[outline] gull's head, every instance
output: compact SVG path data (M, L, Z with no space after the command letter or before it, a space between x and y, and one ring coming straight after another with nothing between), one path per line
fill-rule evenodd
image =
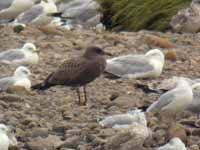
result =
M111 56L111 54L102 50L101 48L94 46L90 46L92 47L89 47L85 50L84 57L89 58L94 58L98 56L101 56L106 55Z
M6 125L2 124L0 124L0 133L4 133L7 134L9 130L9 129Z
M150 58L150 59L154 59L162 62L163 65L165 60L165 59L164 55L162 51L158 49L153 49L149 51L144 55L146 56Z
M192 89L191 83L190 83L189 79L182 77L178 77L177 84L176 82L176 87L184 87L184 88L188 87L188 88Z
M170 90L176 87L177 83L179 79L180 78L176 76L172 76L174 77L168 79L164 79L158 86L158 89L165 90Z
M55 4L54 0L42 0L40 4L41 4L41 6L45 9L43 11L47 13L47 14L50 13L56 13L58 11L57 8L56 4Z
M31 72L30 71L27 67L21 66L17 68L14 73L14 76L19 77L27 77L31 75Z
M33 43L26 43L25 45L24 43L23 49L30 52L34 53L39 51Z

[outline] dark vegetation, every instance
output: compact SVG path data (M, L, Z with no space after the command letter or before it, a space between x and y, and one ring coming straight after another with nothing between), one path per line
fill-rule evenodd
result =
M143 29L155 30L164 31L168 29L169 27L169 21L171 20L172 16L176 14L178 12L177 11L190 5L191 1L192 0L97 0L101 5L102 6L101 11L103 12L103 16L102 20L105 25L106 25L108 29L118 30L137 31Z

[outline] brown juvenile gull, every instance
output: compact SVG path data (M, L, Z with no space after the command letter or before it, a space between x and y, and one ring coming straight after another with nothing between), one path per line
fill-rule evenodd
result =
M105 52L101 49L97 47L88 47L82 56L77 57L69 60L64 61L64 63L54 72L50 74L44 82L36 85L32 87L32 89L45 90L53 86L60 85L75 87L78 95L79 104L81 104L81 101L80 92L79 87L83 86L84 96L85 100L82 104L85 105L87 101L86 88L86 84L87 84L95 79L101 75L101 74L104 70L106 66L106 61L103 56L104 55L109 55L111 54Z

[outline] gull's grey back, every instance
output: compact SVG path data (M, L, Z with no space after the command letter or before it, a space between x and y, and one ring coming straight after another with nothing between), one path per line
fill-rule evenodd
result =
M14 0L1 0L0 3L0 11L7 8L11 6L11 5Z
M44 8L39 4L38 4L34 6L29 10L25 11L22 15L20 15L17 19L18 22L28 24L26 23L31 23L31 21L32 21L36 18L41 14L42 14Z
M4 90L13 85L15 82L13 77L6 77L1 79L0 80L0 91Z
M152 71L154 69L152 65L150 64L149 63L148 59L143 55L126 55L128 56L123 56L111 59L112 60L107 60L107 64L106 71L113 74L120 76L122 76L126 74L140 73L149 72L147 71Z
M0 53L0 61L6 61L4 60L9 61L10 61L18 59L20 59L24 58L25 55L22 53L23 52L19 50L21 49L15 49L11 50L8 50Z

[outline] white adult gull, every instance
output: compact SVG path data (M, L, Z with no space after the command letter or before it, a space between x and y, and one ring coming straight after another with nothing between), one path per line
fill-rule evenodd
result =
M153 49L149 51L144 55L129 55L121 56L107 60L107 66L105 71L116 76L124 78L151 78L160 76L160 75L162 72L164 64L165 61L163 52L161 50L157 49Z
M176 114L177 113L181 112L186 109L191 102L192 102L193 98L193 93L191 85L184 79L183 78L179 78L179 79L177 82L177 83L176 87L161 95L157 101L156 101L148 107L147 112L154 112L156 113L164 111L167 112L172 112Z
M10 20L14 19L21 13L27 10L33 6L36 2L41 1L39 0L1 0L0 3L0 20Z
M158 150L187 150L184 143L183 143L179 138L175 137L173 138L169 141L170 142L158 148L155 149Z
M32 8L24 12L17 17L15 21L17 23L29 24L34 25L46 25L50 23L53 19L54 18L48 15L57 12L57 7L54 2L53 0L45 0L47 1L42 0L41 3L38 4L33 6Z
M0 81L0 89L1 91L5 90L10 87L15 86L19 86L23 87L27 90L30 90L31 84L31 82L28 77L32 74L31 73L28 68L24 67L25 66L21 66L17 68L14 73L13 76L1 78Z
M19 66L20 65L26 65L37 64L39 60L38 51L39 51L34 44L30 43L26 43L21 49L13 49L4 51L0 53L0 63L11 65Z

